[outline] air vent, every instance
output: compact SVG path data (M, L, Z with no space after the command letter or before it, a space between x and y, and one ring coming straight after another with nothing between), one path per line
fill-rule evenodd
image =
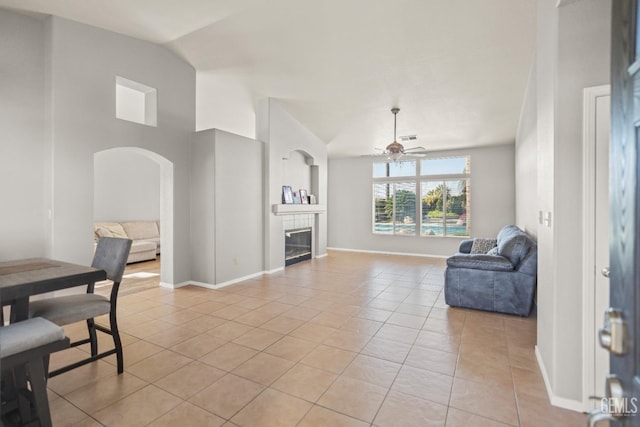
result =
M399 136L399 138L402 142L413 141L417 140L417 135L406 135L404 136Z

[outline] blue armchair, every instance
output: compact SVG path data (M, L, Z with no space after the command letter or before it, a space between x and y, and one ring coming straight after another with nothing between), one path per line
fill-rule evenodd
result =
M473 239L466 240L461 243L458 253L448 258L445 274L445 300L448 305L527 316L531 313L537 277L537 244L531 237L514 225L504 227L498 234L495 254L471 254Z

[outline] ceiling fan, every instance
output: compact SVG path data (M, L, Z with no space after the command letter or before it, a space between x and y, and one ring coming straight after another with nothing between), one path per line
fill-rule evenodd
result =
M396 161L405 155L420 156L428 154L424 147L414 147L405 149L403 145L397 141L397 137L396 132L397 128L396 123L397 117L397 113L401 110L394 106L391 110L394 116L394 137L393 142L386 146L386 147L381 155L385 156L390 160Z

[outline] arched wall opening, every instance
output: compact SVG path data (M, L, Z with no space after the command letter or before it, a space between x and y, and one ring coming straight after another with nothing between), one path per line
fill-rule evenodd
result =
M104 157L115 154L123 155L132 154L139 158L141 156L155 163L159 168L159 188L158 195L159 201L158 210L160 225L160 241L161 253L160 260L161 268L160 285L164 287L173 287L174 252L174 221L173 214L174 196L173 192L174 186L174 167L173 163L164 157L152 151L136 147L117 147L94 153L94 164ZM149 180L158 180L158 174L151 174ZM94 180L97 180L96 171L94 167ZM138 219L153 219L151 218L130 218L131 220ZM97 218L101 220L115 219L113 218ZM94 199L101 196L94 193ZM94 201L94 205L99 205L98 201Z
M287 157L282 159L282 165L283 185L290 185L294 191L298 191L304 188L307 192L311 192L311 178L310 165L313 164L313 158L303 151L299 150L294 150L288 153Z

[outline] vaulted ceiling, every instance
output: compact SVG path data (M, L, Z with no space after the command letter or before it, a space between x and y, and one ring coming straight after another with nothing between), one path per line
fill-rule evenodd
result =
M416 134L419 139L404 146L420 145L429 150L441 150L508 143L514 140L535 45L535 0L524 0L261 0L0 0L0 6L24 11L51 14L165 45L197 69L197 129L214 127L251 137L255 137L255 104L260 98L270 97L280 100L290 113L326 143L332 158L376 153L375 147L383 148L393 140L393 118L390 108L398 105L398 135Z

